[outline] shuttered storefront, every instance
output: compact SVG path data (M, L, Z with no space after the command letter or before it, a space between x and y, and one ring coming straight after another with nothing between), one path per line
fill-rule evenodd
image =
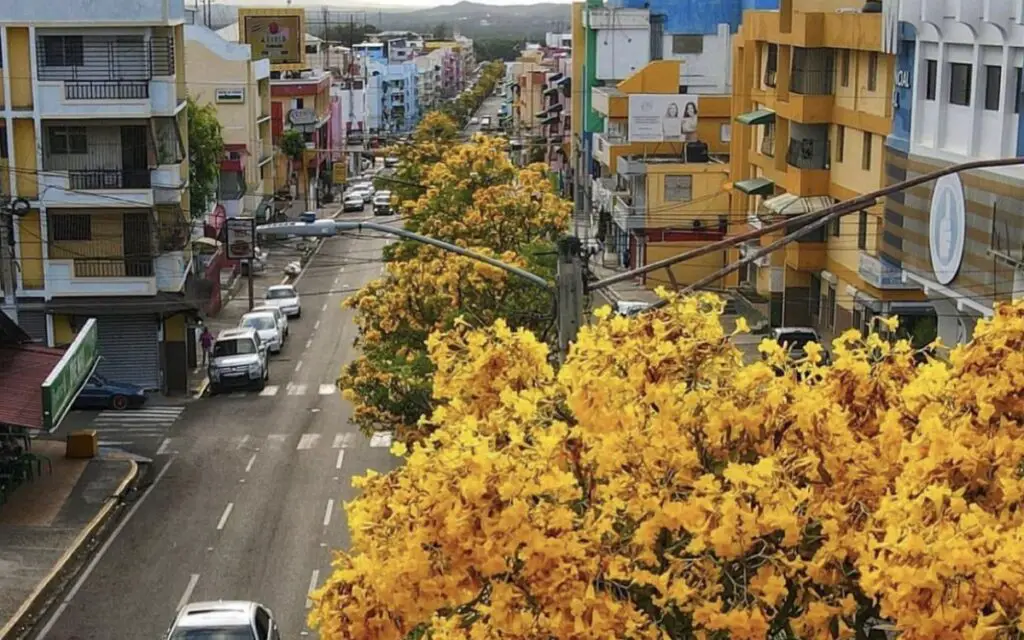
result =
M47 324L46 313L44 309L36 309L32 310L20 308L17 316L19 326L31 337L34 342L45 344L47 343Z
M100 359L97 370L102 375L114 381L125 382L139 385L147 389L157 390L161 388L160 362L159 325L154 315L136 315L134 316L97 316L98 343Z

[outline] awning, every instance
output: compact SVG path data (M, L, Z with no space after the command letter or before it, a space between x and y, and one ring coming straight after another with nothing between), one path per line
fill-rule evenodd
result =
M768 199L762 202L761 209L766 213L783 216L792 216L821 211L833 205L833 199L827 196L811 196L803 197L792 194L786 193Z
M200 237L192 240L192 244L195 245L204 246L216 249L216 248L220 247L222 243L213 238L209 237Z
M548 107L548 108L537 114L537 117L545 117L551 114L556 113L560 113L564 108L564 104L560 103L555 104Z
M738 181L733 184L734 188L748 195L759 195L764 196L773 194L775 185L774 181L764 178L752 178L750 179Z
M550 125L558 123L560 119L560 115L552 115L541 121L540 125Z
M760 125L774 122L776 113L770 110L756 110L754 111L742 114L736 117L735 120L743 124L752 125Z
M552 84L556 83L565 77L563 73L559 72L549 77L547 81L548 84Z
M559 91L559 87L557 86L552 86L545 89L544 88L543 94L546 96L554 95L555 94Z
M198 311L200 307L179 294L162 292L152 296L55 297L46 302L47 313L53 313L88 316L97 316L135 314L171 314L190 311Z

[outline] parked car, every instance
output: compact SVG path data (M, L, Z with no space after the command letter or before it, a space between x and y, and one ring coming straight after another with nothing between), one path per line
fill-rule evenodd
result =
M284 341L286 342L290 334L290 330L287 316L277 307L265 304L256 306L252 309L252 312L265 312L270 313L274 316Z
M238 328L222 331L214 343L208 368L211 395L228 388L253 387L261 391L269 378L269 360L266 347L256 330L248 328Z
M391 198L391 191L379 191L374 197L373 206L374 215L389 215L392 213Z
M821 336L815 329L806 327L779 327L772 330L771 337L786 351L791 360L801 360L807 356L806 346L812 342L822 345L822 364L831 364L830 354L823 343Z
M301 302L300 297L293 285L274 285L268 288L265 298L264 304L268 306L273 306L279 308L283 313L289 317L301 317Z
M270 352L275 354L280 353L283 345L283 335L273 314L269 312L250 312L243 315L240 320L238 326L242 328L250 328L257 331L262 341Z
M274 615L268 607L254 602L221 600L209 602L200 602L188 604L180 609L167 633L166 640L280 640L280 632Z
M481 120L481 130L486 131L490 131L492 121L490 116L484 116Z
M480 123L480 121L479 117L474 116L470 118L469 123L471 125L476 125Z
M113 381L99 374L93 373L86 382L73 404L74 409L114 409L119 410L140 408L146 403L146 392L142 387L129 383Z
M345 195L343 202L343 212L362 211L365 205L363 193L359 191L351 192Z

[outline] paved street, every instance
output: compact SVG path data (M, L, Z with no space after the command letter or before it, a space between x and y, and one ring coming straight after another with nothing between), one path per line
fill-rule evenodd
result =
M488 116L491 117L492 125L497 131L498 123L498 114L503 99L498 95L491 95L486 98L474 116L481 118ZM466 133L471 135L481 131L479 124L468 124L465 129Z
M330 549L347 548L349 542L341 504L355 496L350 478L371 468L386 472L395 465L386 436L368 440L348 424L348 406L331 387L345 361L350 360L356 330L349 311L339 308L345 296L380 273L379 252L385 241L378 238L329 238L297 284L303 301L303 316L292 323L290 340L281 356L272 359L270 383L264 391L203 398L176 412L154 407L136 429L154 437L158 450L146 481L152 483L144 497L135 503L101 552L32 637L58 639L162 637L180 603L205 599L254 599L269 605L278 617L283 638L297 638L306 630L307 592L330 572ZM110 426L103 439L121 438L119 420L103 412L93 422Z

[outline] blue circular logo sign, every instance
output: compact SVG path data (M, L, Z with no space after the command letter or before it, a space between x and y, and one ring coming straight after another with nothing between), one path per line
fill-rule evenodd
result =
M957 173L941 177L936 181L931 200L929 223L929 245L932 268L938 283L945 285L953 281L958 273L963 257L966 231L965 199L962 181Z

